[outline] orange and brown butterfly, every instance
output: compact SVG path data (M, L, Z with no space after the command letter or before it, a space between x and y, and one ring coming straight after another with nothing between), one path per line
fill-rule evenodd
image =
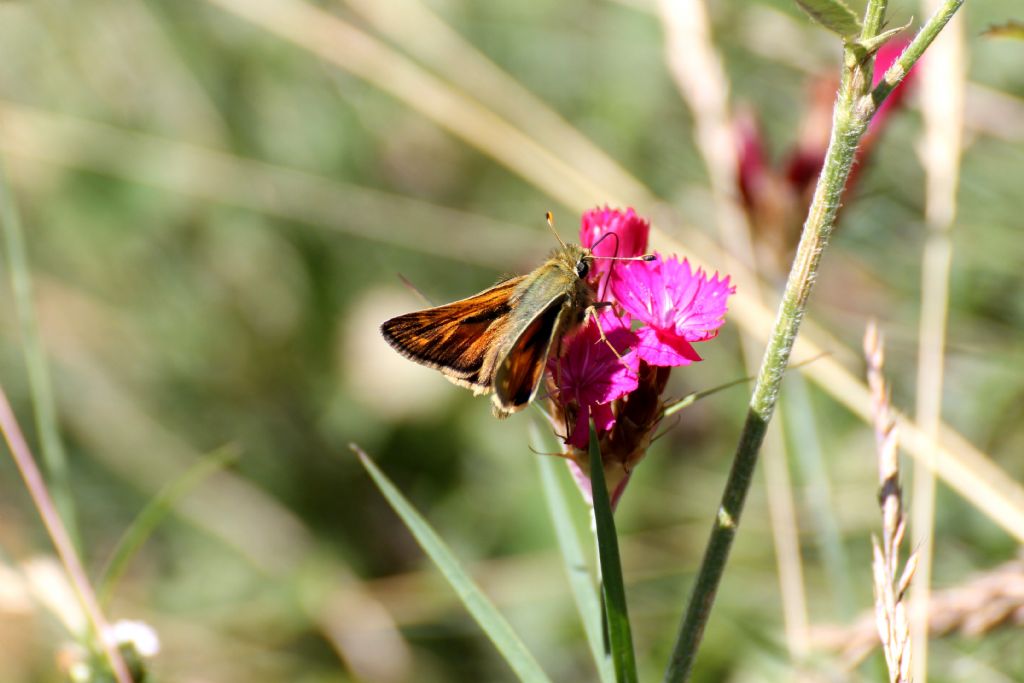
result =
M654 255L624 258L594 256L591 249L563 242L554 231L553 219L549 211L547 221L560 245L542 265L529 274L508 279L474 296L448 304L395 317L382 324L381 331L386 341L401 354L416 362L438 370L450 381L480 394L492 393L493 413L499 417L505 417L526 407L537 394L552 350L557 354L562 338L580 326L586 317L598 307L611 304L596 301L596 293L587 278L595 258L615 260L654 260Z
M406 358L438 370L453 383L472 389L475 394L492 393L494 415L504 417L527 406L536 395L545 371L548 356L566 334L578 327L595 304L596 293L586 279L594 258L590 250L577 245L563 243L551 253L545 263L527 275L510 278L474 296L448 304L395 317L382 324L381 331L386 341Z

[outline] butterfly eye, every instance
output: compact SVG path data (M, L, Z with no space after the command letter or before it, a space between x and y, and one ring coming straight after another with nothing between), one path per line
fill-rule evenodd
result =
M581 260L577 262L575 269L577 275L581 278L585 278L589 271L589 263L585 260L581 259Z

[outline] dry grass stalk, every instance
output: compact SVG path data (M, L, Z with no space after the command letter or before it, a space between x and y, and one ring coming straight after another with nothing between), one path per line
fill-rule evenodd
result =
M883 521L882 538L873 537L873 569L876 626L884 651L889 673L890 683L906 683L910 682L911 643L907 604L904 599L917 565L917 554L913 552L900 572L899 552L906 528L899 477L898 438L895 422L883 373L884 356L881 339L874 323L870 323L865 334L864 349L867 365L867 376L872 398L880 487L879 499Z
M928 631L933 638L958 632L962 636L977 637L1004 626L1024 626L1024 556L979 574L960 585L933 593L929 604ZM875 617L866 613L849 626L826 626L815 628L812 638L816 648L837 652L844 668L852 669L859 665L879 644Z

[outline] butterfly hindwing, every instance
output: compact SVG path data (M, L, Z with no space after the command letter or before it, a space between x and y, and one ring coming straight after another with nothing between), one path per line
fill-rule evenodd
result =
M568 295L555 296L532 320L527 323L503 357L499 359L494 374L494 404L496 413L503 416L522 409L531 401L536 393L544 374L550 349L557 341L570 300Z

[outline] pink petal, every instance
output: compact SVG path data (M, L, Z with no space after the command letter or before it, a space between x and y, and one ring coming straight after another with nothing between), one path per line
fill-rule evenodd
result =
M568 460L568 466L572 476L587 504L593 505L592 488L590 477L572 460Z
M564 342L562 356L550 363L552 375L558 385L559 399L565 402L573 400L580 406L611 402L635 389L638 383L638 362L632 354L626 353L629 347L635 345L637 337L627 326L627 321L619 318L609 308L598 318L608 340L623 357L617 356L601 338L596 326L590 321L576 334Z
M586 449L589 441L589 416L590 410L589 406L582 406L578 413L575 424L571 426L572 430L565 442L579 449Z
M702 269L693 271L687 260L678 261L674 256L666 260L657 254L654 262L637 262L626 264L612 283L612 289L617 301L629 314L661 332L669 332L690 341L703 341L714 337L724 321L728 296L734 292L728 277L722 278L717 274L709 280Z
M665 332L649 327L644 327L637 331L640 341L635 354L642 360L653 366L672 367L691 364L702 360L690 342L680 336Z
M575 461L570 460L567 463L571 474L585 501L589 505L593 505L592 484L590 477L580 467ZM631 478L631 473L625 473L622 479L616 484L614 489L610 495L610 501L613 512L614 512Z
M638 256L646 253L650 227L649 222L636 214L632 207L623 211L606 207L596 208L584 213L581 218L580 241L581 245L587 248L592 248L595 256L606 256L629 257ZM591 271L591 279L594 283L603 275L613 271L623 264L597 258ZM612 237L603 238L607 233L615 233ZM592 247L597 242L597 248Z
M639 382L639 357L627 349L637 344L637 335L630 330L630 319L618 317L610 308L601 313L599 320L608 342L601 339L596 325L591 320L574 335L563 342L563 353L559 358L549 361L549 370L557 385L555 399L565 407L571 405L576 407L576 424L570 426L572 433L568 435L568 443L584 449L588 441L588 421L592 416L599 432L608 431L614 423L614 416L608 404L636 389ZM609 348L609 342L615 349L619 356Z
M614 426L615 418L609 404L583 405L577 416L576 422L572 427L572 431L567 440L568 444L584 450L588 448L589 442L589 422L592 418L599 434L606 432Z

